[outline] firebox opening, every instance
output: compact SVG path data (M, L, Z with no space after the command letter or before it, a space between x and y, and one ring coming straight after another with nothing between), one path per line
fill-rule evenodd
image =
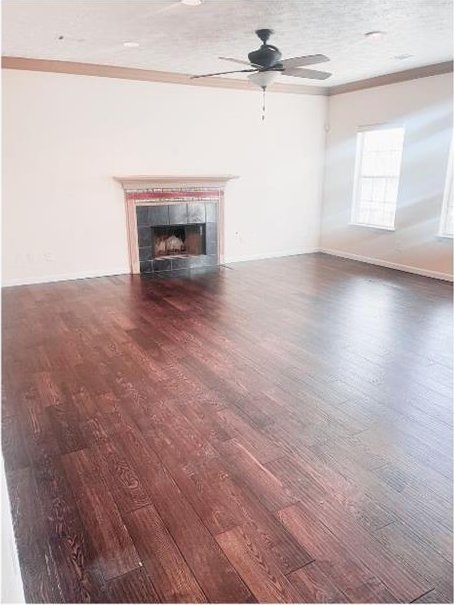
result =
M201 255L205 254L205 224L199 224L195 225L159 226L152 228L153 250L153 258L165 257Z

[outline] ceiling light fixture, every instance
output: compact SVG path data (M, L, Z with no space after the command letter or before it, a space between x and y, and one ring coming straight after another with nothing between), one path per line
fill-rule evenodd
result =
M377 30L376 31L372 31L368 32L365 33L364 36L371 39L376 40L382 39L386 32Z
M326 80L332 73L305 68L306 66L329 61L329 58L321 54L309 55L282 59L282 54L276 46L269 44L268 40L273 33L272 29L264 28L255 31L262 43L260 48L248 53L248 61L227 57L219 57L220 59L239 64L244 67L240 69L190 76L190 79L204 78L222 75L241 73L247 73L250 80L263 90L263 108L262 119L264 119L265 105L265 95L268 85L272 83L274 79L280 75L314 80Z
M414 56L415 55L409 54L400 54L402 55L398 55L394 56L394 59L399 60L405 60L410 58Z
M263 93L262 118L263 122L265 118L266 102L266 88L276 80L280 73L279 71L260 71L257 73L248 74L247 78L254 84L262 89Z
M136 48L140 46L139 42L133 41L126 41L122 43L125 48Z
M258 86L263 89L268 87L272 83L276 80L280 73L279 71L259 71L258 73L254 73L247 75L248 79Z
M202 4L202 0L180 0L182 4L183 4L187 6L198 6Z

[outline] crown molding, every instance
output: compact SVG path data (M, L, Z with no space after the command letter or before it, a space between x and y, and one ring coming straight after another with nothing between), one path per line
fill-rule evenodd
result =
M189 74L159 71L116 66L87 63L6 56L2 56L2 68L9 69L91 76L164 83L204 87L257 91L257 87L247 80L241 80L216 77L197 79L191 79ZM277 82L271 85L268 90L272 92L281 93L326 96L331 96L420 78L449 73L453 72L453 61L448 61L439 63L428 65L329 87L312 86L289 84Z
M9 69L34 71L124 79L194 86L244 90L257 92L258 88L248 80L241 80L218 77L191 79L189 74L159 71L125 67L87 63L6 56L2 56L2 68ZM300 85L280 83L274 83L267 89L271 92L295 94L316 95L326 95L326 87Z
M326 95L331 96L356 91L415 79L450 73L453 71L453 61L440 62L442 63L433 64L401 71L352 82L326 88Z

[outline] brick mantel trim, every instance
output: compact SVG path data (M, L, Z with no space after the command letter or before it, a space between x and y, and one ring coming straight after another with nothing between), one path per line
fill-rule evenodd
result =
M136 212L136 207L144 205L201 202L205 201L216 202L218 210L218 254L220 264L224 259L224 190L229 181L238 177L232 175L196 176L159 175L155 176L140 175L136 176L113 177L116 181L120 183L123 188L127 221L127 229L130 265L131 273L140 273L140 269Z

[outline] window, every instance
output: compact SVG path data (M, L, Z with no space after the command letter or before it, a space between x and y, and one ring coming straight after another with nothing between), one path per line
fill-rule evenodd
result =
M454 237L453 196L453 148L451 145L451 151L449 157L448 167L445 187L442 210L439 235L446 237Z
M394 226L404 135L404 127L382 127L374 129L365 129L357 134L357 149L352 216L351 223L356 224L393 230Z

